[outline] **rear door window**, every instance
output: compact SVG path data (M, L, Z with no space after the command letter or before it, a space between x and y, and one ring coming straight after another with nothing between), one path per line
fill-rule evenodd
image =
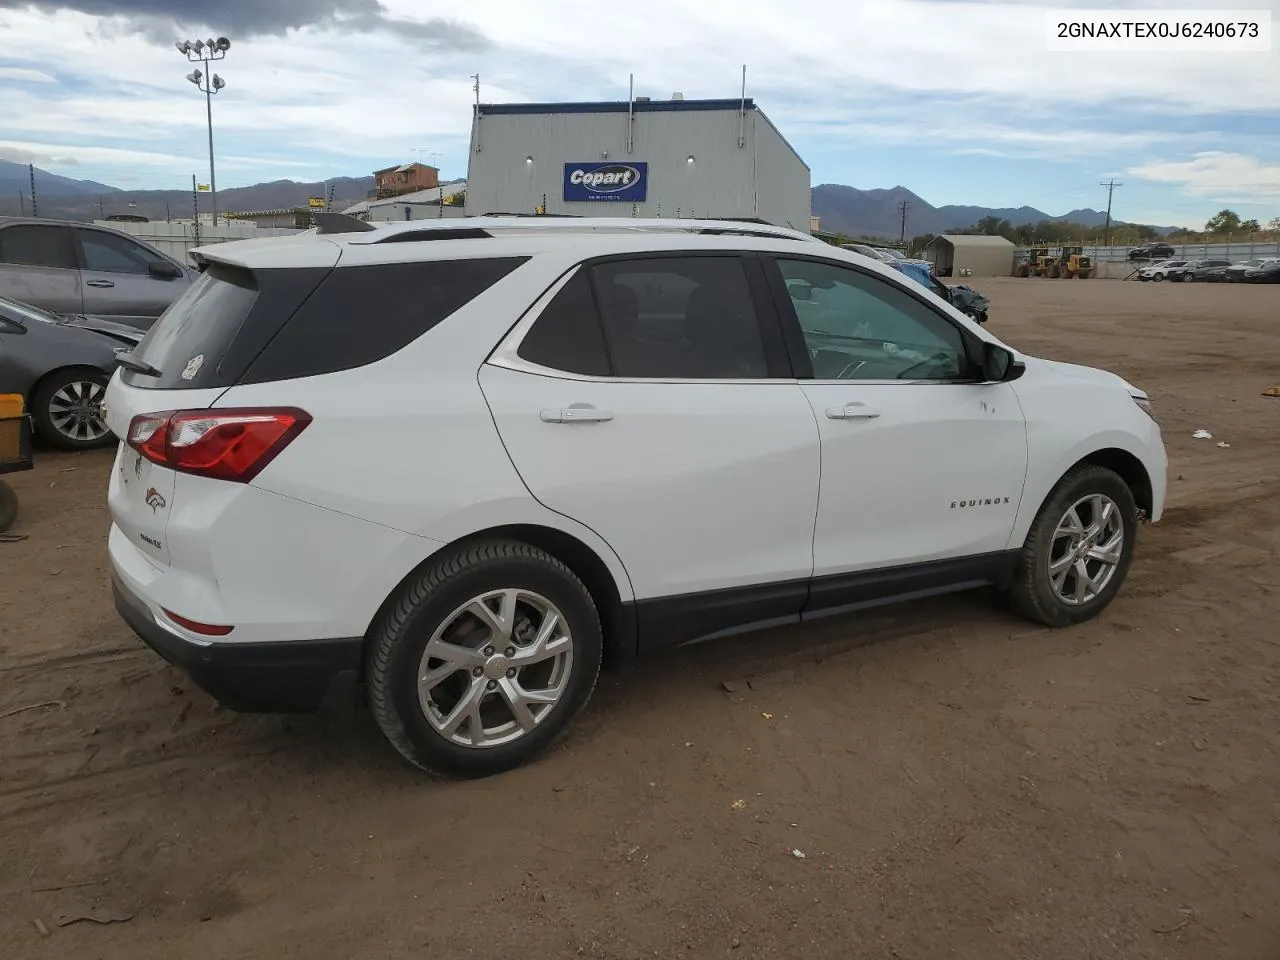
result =
M672 256L602 263L593 268L595 291L615 376L626 378L727 379L757 379L771 376L761 324L742 258L735 256Z

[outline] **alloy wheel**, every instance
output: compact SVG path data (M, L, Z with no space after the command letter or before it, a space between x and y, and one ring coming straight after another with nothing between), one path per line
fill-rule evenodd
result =
M430 726L451 743L473 748L489 748L516 741L533 730L551 713L566 691L573 666L573 641L563 614L546 597L529 590L508 588L482 593L456 608L435 630L425 648L418 669L418 701Z
M1119 506L1105 494L1092 494L1078 500L1065 513L1054 531L1048 564L1050 584L1057 598L1067 605L1078 606L1096 599L1106 588L1116 573L1122 557L1125 539L1124 521Z
M102 417L101 406L106 389L100 384L91 380L81 380L68 383L55 392L49 400L48 409L50 423L59 434L78 443L91 443L104 439L110 431Z

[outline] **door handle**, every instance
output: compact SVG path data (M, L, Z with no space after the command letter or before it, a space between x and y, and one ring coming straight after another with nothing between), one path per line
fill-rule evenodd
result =
M543 409L540 413L540 419L547 423L604 422L613 420L613 414L608 411L586 406L571 406L566 408L555 408Z
M872 419L880 417L880 411L860 403L847 403L843 405L828 407L826 411L826 416L831 419L852 420L859 419Z
M101 288L111 288L115 286L114 281L106 280L97 279L86 281L86 286Z

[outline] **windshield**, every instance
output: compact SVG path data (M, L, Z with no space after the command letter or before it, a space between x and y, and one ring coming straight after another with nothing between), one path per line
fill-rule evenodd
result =
M61 323L63 319L54 314L28 304L6 298L0 296L0 306L11 315L20 320L33 320L45 323Z

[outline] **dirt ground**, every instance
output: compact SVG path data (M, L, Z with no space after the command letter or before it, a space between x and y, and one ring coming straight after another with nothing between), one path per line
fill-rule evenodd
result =
M1135 564L1123 595L1098 621L1062 632L1037 630L975 594L694 648L617 677L604 677L592 705L560 748L533 766L481 783L430 783L404 768L367 718L240 716L221 710L139 643L111 610L105 560L107 455L40 455L37 471L11 477L22 499L24 542L0 544L0 956L15 958L675 957L1044 960L1280 957L1280 582L1273 563L1280 544L1280 401L1259 395L1280 382L1280 288L979 278L971 283L993 300L991 329L1028 352L1111 368L1151 391L1172 458L1167 518L1142 530ZM721 681L746 678L759 686L726 693Z

